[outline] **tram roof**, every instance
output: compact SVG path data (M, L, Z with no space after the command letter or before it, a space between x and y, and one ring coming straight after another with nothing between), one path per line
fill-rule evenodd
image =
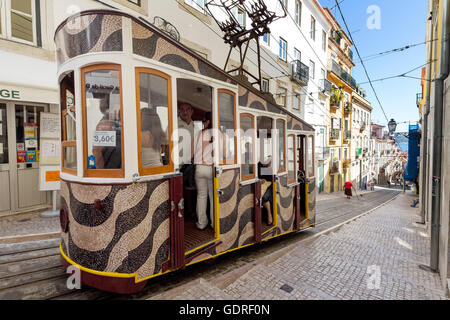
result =
M79 16L94 14L108 14L124 16L131 19L154 32L155 32L173 45L193 56L212 68L221 73L226 77L241 86L250 91L262 99L271 104L282 112L290 116L300 122L311 131L315 131L314 127L305 121L289 111L284 107L270 101L263 93L252 86L249 82L233 76L229 74L219 67L195 52L181 43L172 38L142 17L138 17L122 11L113 9L91 9L87 10L81 11L68 17L59 24L55 31L54 37L54 41L57 34L69 20Z

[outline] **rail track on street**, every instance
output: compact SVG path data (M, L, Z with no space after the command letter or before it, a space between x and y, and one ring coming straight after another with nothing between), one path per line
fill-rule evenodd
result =
M316 227L306 230L282 236L263 243L250 246L186 268L150 280L142 291L136 294L124 295L109 293L85 286L80 289L68 289L66 283L69 276L61 265L61 259L59 249L60 239L50 239L20 243L0 244L0 300L17 299L67 299L71 300L76 299L90 300L105 299L146 299L170 289L182 285L199 277L210 279L217 277L253 261L264 255L272 253L297 241L303 240L368 211L390 200L399 194L399 190L379 190L364 194L363 198L347 200L344 196L340 199L323 200L316 203Z

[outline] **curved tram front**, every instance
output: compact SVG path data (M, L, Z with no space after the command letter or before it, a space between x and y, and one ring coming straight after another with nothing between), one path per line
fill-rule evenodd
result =
M308 228L315 225L314 135L313 128L246 83L234 78L144 21L123 13L109 10L90 10L67 19L57 29L55 39L57 47L62 116L61 213L62 240L60 248L64 266L73 265L80 267L83 283L106 291L129 293L142 289L148 279L210 258L284 234ZM208 165L213 183L212 201L201 207L213 213L207 219L208 226L202 230L197 229L195 215L187 214L195 210L195 186L187 186L189 171L189 147L183 149L182 137L187 143L187 132L178 115L190 111L194 126L201 129L201 122L208 114L212 114L212 126L226 139L212 139L213 149L222 152L212 152L212 165ZM262 178L257 161L266 163L271 156L271 171ZM273 224L268 224L268 210L272 212Z

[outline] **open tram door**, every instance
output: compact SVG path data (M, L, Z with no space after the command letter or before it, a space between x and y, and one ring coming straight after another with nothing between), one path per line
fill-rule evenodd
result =
M297 135L296 148L297 146L297 157L298 161L297 165L298 171L298 178L299 185L296 186L296 206L295 229L298 230L300 229L303 222L307 219L306 190L306 135Z

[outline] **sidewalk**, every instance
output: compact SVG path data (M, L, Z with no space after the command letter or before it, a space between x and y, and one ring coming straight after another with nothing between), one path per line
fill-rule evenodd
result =
M426 227L416 223L420 218L418 209L409 206L416 197L406 194L400 194L396 199L377 209L341 227L332 233L296 243L277 257L266 257L248 266L237 276L238 270L232 272L230 276L219 279L200 279L175 290L151 298L154 299L211 299L268 300L285 299L300 300L304 299L331 300L434 300L447 299L442 288L439 275L418 268L420 264L429 265L430 239L426 232Z
M0 243L7 243L36 240L60 237L60 226L59 217L41 217L42 210L36 212L24 213L1 217L0 218Z

